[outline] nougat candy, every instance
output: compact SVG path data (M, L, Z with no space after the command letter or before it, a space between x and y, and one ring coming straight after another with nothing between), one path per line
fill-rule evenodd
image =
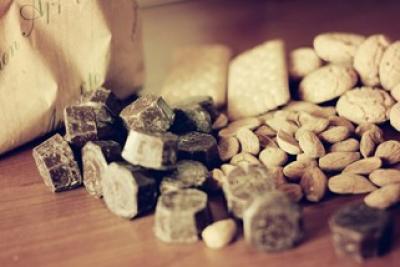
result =
M188 97L197 96L202 96L206 95L212 97L217 107L224 106L226 99L226 91L228 67L232 52L227 46L216 44L210 44L208 45L202 45L179 48L175 53L171 68L168 73L163 86L161 89L161 94L169 104L175 104L183 100Z
M190 132L186 134L179 137L178 144L178 157L181 159L187 159L199 161L203 163L210 168L218 165L220 161L218 152L217 141L212 135L198 132Z
M124 218L131 219L150 211L154 208L157 200L158 190L156 181L145 172L135 167L130 168L125 164L114 162L107 166L101 180L101 184L103 192L103 197L106 204L110 211L119 216Z
M361 202L362 203L352 203L341 208L330 218L329 223L333 238L333 241L336 253L341 256L346 256L360 262L364 259L381 255L385 253L390 248L393 231L393 223L391 215L387 211L368 207L368 206Z
M127 129L134 130L150 131L165 132L170 128L174 120L174 113L172 109L167 105L163 98L158 96L152 95L144 95L139 98L135 101L126 107L121 111L120 116L124 122Z
M251 205L254 199L259 195L269 194L270 191L275 189L274 175L263 166L253 165L247 165L245 166L239 166L234 169L227 175L223 184L223 190L227 204L228 209L236 218L243 218L243 214L247 208Z
M257 196L249 207L244 213L243 219L244 231L244 235L246 242L260 250L271 252L286 250L291 248L300 242L303 237L303 227L302 212L300 206L296 203L292 202L286 194L279 191L275 190L265 194Z
M255 116L267 112L287 103L290 99L290 95L288 83L288 73L286 64L284 43L280 40L272 40L264 43L252 49L241 54L231 61L229 72L228 93L228 114L231 120L235 120L246 117Z
M82 149L83 178L83 182L87 191L89 194L98 198L102 197L102 188L101 183L102 175L107 167L108 163L121 160L121 148L120 144L114 141L91 141L86 144Z
M170 191L182 189L191 188L205 189L209 181L209 173L207 168L201 162L189 160L182 160L177 162L176 166L176 170L171 174L165 177L162 181L160 185L160 192L163 193Z
M119 114L122 109L122 105L118 98L116 97L112 91L103 87L100 87L92 91L87 95L84 97L83 102L89 102L101 104L107 107L108 110L112 112L112 114L117 115Z
M143 167L158 170L167 170L175 167L177 156L177 141L178 139L176 135L169 133L145 132L134 130L130 130L128 137L122 152L122 156L125 160L134 165L139 165Z
M198 241L201 232L210 222L210 215L207 203L207 194L196 189L183 189L181 190L166 192L159 197L156 208L154 231L156 237L161 240L168 243L192 243Z
M54 192L58 192L75 188L82 184L82 179L78 165L74 158L73 153L68 143L63 138L60 134L56 134L33 149L33 157L40 174L43 179L45 184Z
M115 119L105 106L88 102L83 104L69 106L64 109L64 121L66 134L65 138L74 148L82 148L87 142L101 140L117 138L120 133Z

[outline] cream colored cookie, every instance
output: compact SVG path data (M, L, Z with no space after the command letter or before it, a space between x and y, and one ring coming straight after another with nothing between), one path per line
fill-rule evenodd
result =
M380 65L379 71L380 79L382 86L387 90L392 90L396 86L400 84L400 41L396 41L387 48L383 55Z
M291 77L296 78L301 78L322 66L322 62L315 52L313 48L307 47L302 47L294 50L290 53L289 58L289 73Z

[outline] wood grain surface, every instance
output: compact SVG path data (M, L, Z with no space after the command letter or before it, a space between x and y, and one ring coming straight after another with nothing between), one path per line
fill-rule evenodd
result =
M350 196L330 197L315 205L306 204L304 209L306 234L305 240L297 247L287 252L271 254L256 251L247 245L240 234L232 245L217 251L206 248L202 242L189 245L169 245L157 240L152 233L154 216L150 215L130 221L118 218L109 212L102 201L89 196L83 188L53 195L44 185L35 167L31 154L32 147L40 141L35 141L0 158L0 267L19 266L143 266L147 267L198 266L258 266L343 267L360 265L346 259L339 259L334 255L327 223L329 216L344 203L361 200L361 196ZM191 1L169 6L142 10L146 60L148 71L147 90L158 89L166 72L171 52L179 45L209 42L223 42L233 47L238 52L271 38L280 37L286 40L289 48L311 44L314 35L322 31L332 30L353 31L368 34L379 32L387 33L394 38L399 38L398 26L399 2L395 1L253 1ZM395 208L396 220L395 242L392 251L384 257L370 260L362 266L399 267L400 252L399 211ZM215 220L227 217L222 200L214 197L210 203ZM399 135L391 132L390 137Z

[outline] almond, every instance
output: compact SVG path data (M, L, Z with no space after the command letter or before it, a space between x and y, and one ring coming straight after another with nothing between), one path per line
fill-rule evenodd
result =
M358 125L355 131L356 134L361 137L365 132L369 130L374 130L372 131L379 134L380 132L383 137L383 132L376 124L370 123L363 123Z
M306 170L301 178L300 184L302 188L307 199L308 200L312 202L317 202L321 200L324 196L326 192L327 188L327 180L328 182L326 175L317 167L311 167Z
M239 153L240 147L238 139L236 137L230 136L232 137L220 138L218 145L218 148L219 156L222 161L226 161L230 159L234 156Z
M203 240L207 247L214 249L219 249L229 244L234 238L237 232L237 227L236 222L232 219L225 219L213 223L209 225L202 231L201 235Z
M377 145L383 142L383 131L377 127L375 129L374 127L364 132L361 137L360 144L360 151L363 157L368 157L374 154Z
M319 133L323 131L328 127L329 123L328 119L318 117L305 112L300 112L299 115L299 122L301 126L300 129L308 130L313 132L315 133Z
M383 161L385 165L386 164L392 165L400 162L400 141L391 140L381 143L377 148L375 154L376 157L380 157Z
M218 135L221 137L226 137L235 136L240 129L244 128L252 130L255 129L261 125L261 120L255 117L251 117L243 119L237 120L231 123L225 128L219 131Z
M400 200L400 184L393 184L391 185L387 185L368 194L364 199L364 201L369 207L381 209L385 209L399 202Z
M221 169L215 168L210 172L210 175L215 184L220 188L221 188L224 180L225 175L223 171Z
M293 181L298 181L303 175L307 169L308 168L312 167L317 166L317 165L316 161L301 161L297 160L299 161L294 161L290 163L283 168L283 172L286 177L290 180Z
M296 161L312 161L315 160L309 157L305 154L303 153L301 153L296 156Z
M307 156L311 158L317 158L321 157L325 155L325 149L323 145L319 139L313 132L309 131L304 131L299 137L298 142L299 140L299 145L300 147Z
M249 164L256 165L261 165L261 162L254 156L253 155L246 152L242 152L232 157L232 158L230 162L233 165L237 165L241 162L245 162Z
M360 150L360 145L359 141L353 138L351 138L335 143L330 148L330 152L356 152Z
M302 152L297 141L288 133L283 130L279 130L277 136L277 142L279 147L284 151L291 155L296 155Z
M256 155L259 153L260 149L260 143L258 137L250 130L246 128L243 128L237 131L237 138L239 141L241 146L241 150L242 152L246 152L251 154Z
M284 177L283 168L281 167L273 167L268 169L268 172L271 176L274 181L275 185L277 186L288 183L287 182L285 175Z
M321 140L329 143L336 143L344 140L348 138L351 134L350 130L347 127L343 126L334 126L325 131L321 133L320 132L319 138L320 136Z
M363 175L367 175L374 171L378 169L382 166L382 162L380 158L376 157L370 157L372 158L367 158L356 161L348 165L343 171L344 172L350 173Z
M269 146L260 152L259 157L260 161L268 168L273 167L282 166L287 162L288 158L288 156L286 152L281 149L277 147Z
M375 184L379 186L383 186L396 183L400 183L400 170L391 168L389 169L378 169L374 171L369 175L369 179Z
M231 172L235 169L237 168L237 166L230 164L222 164L221 167L220 167L224 175L224 176L228 176L230 173Z
M279 191L283 192L294 202L299 202L303 197L303 192L301 186L297 184L286 183L286 184L279 185L277 188Z
M280 130L282 130L290 134L291 134L295 133L298 129L299 128L297 124L282 117L276 116L275 116L271 118L267 120L266 119L266 124L270 127L277 132Z
M254 132L258 138L260 143L260 147L263 148L270 146L278 147L274 140L272 138L276 136L276 132L269 127L265 125L264 125L260 127Z
M223 113L222 113L218 115L218 116L215 120L212 125L212 129L217 130L219 130L227 126L228 124L228 117Z
M333 107L322 107L313 103L308 102L304 101L290 101L284 108L283 106L283 110L296 111L300 112L301 111L308 113L312 115L324 118L327 118L336 114L336 109Z
M328 187L330 191L339 194L359 194L371 192L377 189L368 179L360 175L347 173L343 173L332 177L328 180Z
M350 121L343 117L339 116L333 116L329 117L329 125L332 126L343 126L347 128L350 132L354 132L355 130L355 128L351 121Z
M319 159L319 165L322 170L327 171L340 171L347 167L350 164L360 159L360 153L356 152L330 152L324 156Z

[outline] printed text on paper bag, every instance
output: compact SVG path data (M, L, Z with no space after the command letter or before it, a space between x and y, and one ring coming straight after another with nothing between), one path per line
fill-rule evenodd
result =
M22 28L22 32L23 36L28 37L31 35L35 27L35 23L43 19L46 24L50 24L54 16L60 16L63 11L63 4L61 0L31 0L30 3L22 5L20 8L20 15L22 19L23 23ZM67 0L80 5L81 0Z

